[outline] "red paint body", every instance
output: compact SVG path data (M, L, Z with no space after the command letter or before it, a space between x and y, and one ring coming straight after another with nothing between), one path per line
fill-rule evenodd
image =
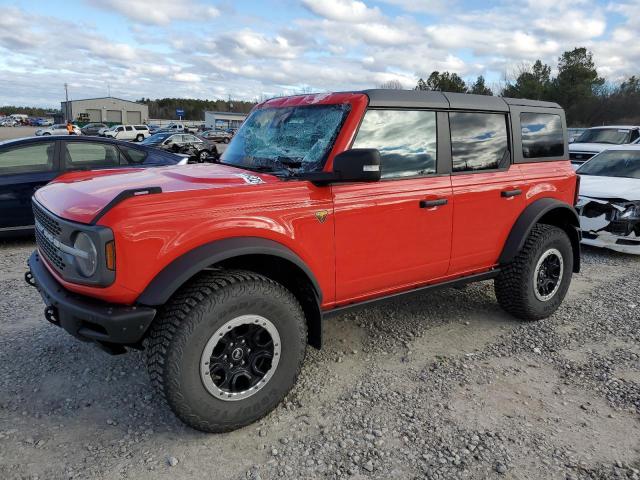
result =
M173 260L199 246L216 240L235 237L260 237L281 243L299 256L313 272L323 293L323 310L334 307L494 268L512 225L527 205L542 197L552 197L568 204L574 202L575 174L568 161L511 165L507 171L391 180L387 181L317 186L307 181L286 181L273 176L221 165L200 165L157 168L106 174L90 172L61 177L35 194L36 199L53 213L68 220L87 223L124 189L159 186L163 193L127 199L103 216L98 223L113 229L116 245L116 280L110 287L98 288L65 282L51 267L50 272L69 290L113 303L132 304L156 275ZM324 169L331 172L335 155L350 148L367 105L365 94L343 93L337 94L300 96L270 100L255 108L316 104L350 103L351 110L336 140ZM418 208L419 201L443 197L449 200L447 205L430 209ZM524 194L511 198L500 197L501 190L520 188ZM251 184L242 177L246 174L260 177L263 183ZM322 209L330 213L321 224L314 214Z

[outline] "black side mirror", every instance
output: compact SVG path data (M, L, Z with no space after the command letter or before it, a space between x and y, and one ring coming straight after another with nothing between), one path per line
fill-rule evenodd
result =
M376 149L360 148L362 149L355 149L347 150L337 155L333 160L333 172L312 172L301 174L298 178L308 180L317 185L324 185L341 182L375 182L380 180L381 176L381 157L380 152Z
M379 181L381 177L381 159L380 152L376 149L363 149L355 149L347 150L339 154L334 158L333 169L335 181L350 182L372 182Z

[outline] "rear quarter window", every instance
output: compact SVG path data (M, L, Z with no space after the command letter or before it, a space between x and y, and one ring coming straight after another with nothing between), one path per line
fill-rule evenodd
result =
M452 172L473 172L497 169L505 164L510 155L506 115L499 113L469 112L451 112L449 116L452 154Z
M522 142L522 151L524 159L552 157L564 156L564 141L561 118L558 114L523 112L520 115Z

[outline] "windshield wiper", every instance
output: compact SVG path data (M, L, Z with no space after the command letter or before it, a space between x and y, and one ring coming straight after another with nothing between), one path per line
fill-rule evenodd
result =
M287 167L296 168L297 168L301 167L303 163L301 159L297 159L290 157L282 156L278 156L276 159L279 163Z

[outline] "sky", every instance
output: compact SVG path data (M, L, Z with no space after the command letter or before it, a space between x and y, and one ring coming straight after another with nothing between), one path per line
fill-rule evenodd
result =
M555 67L562 52L582 45L592 50L599 74L614 82L640 73L640 0L536 0L506 1L474 0L151 0L38 0L22 1L0 0L0 105L22 105L60 108L66 82L71 100L111 95L127 99L176 97L210 99L225 98L252 100L287 94L372 88L395 79L405 88L413 88L420 77L426 78L434 70L455 72L467 81L484 74L490 86L499 87L524 65L533 63L538 58Z

